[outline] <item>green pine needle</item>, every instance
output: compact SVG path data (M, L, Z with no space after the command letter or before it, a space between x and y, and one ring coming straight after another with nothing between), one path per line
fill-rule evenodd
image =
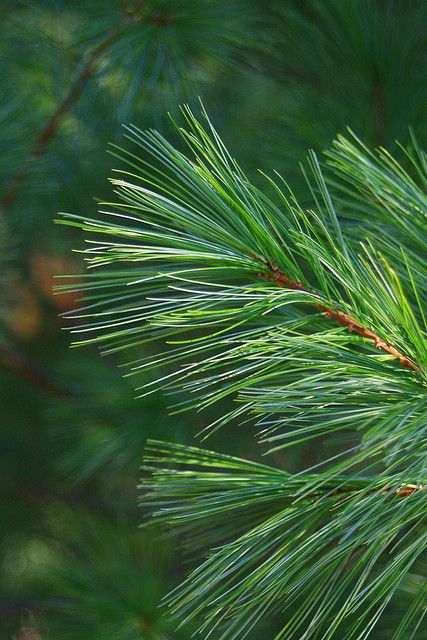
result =
M84 219L65 213L61 222L84 229L89 247L83 252L89 267L96 268L78 288L85 293L85 305L72 315L77 344L100 343L108 354L157 341L168 344L165 350L129 363L129 376L164 366L164 374L139 388L141 395L161 389L176 395L175 411L203 409L230 397L236 404L206 429L206 435L228 423L257 423L260 439L271 452L318 438L347 438L322 464L293 475L264 465L187 447L151 442L146 455L143 505L154 511L155 519L184 534L191 550L208 547L211 553L167 599L168 607L183 622L197 617L203 637L244 638L264 615L280 612L284 625L277 638L365 639L420 565L427 539L425 529L427 370L426 320L422 307L426 292L425 244L426 236L425 156L413 142L408 171L385 151L371 152L359 142L340 137L329 155L326 178L315 154L310 154L305 172L312 204L304 209L281 176L267 177L265 193L254 187L224 146L203 110L203 126L186 106L182 110L186 128L176 126L189 152L185 155L157 132L128 127L126 136L132 147L112 151L124 164L112 180L118 202L103 204L100 219ZM415 592L409 609L396 625L395 640L414 635L426 600L422 585Z

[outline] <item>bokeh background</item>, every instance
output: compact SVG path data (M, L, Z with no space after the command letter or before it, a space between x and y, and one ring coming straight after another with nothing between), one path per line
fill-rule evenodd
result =
M107 178L118 162L108 151L110 143L123 144L123 123L156 128L169 135L167 111L176 116L181 102L197 103L200 97L230 150L253 180L258 181L257 169L280 171L303 198L304 185L299 166L309 147L321 153L348 125L368 144L394 148L396 139L407 142L411 126L423 147L427 132L427 3L423 0L133 0L0 0L0 509L0 638L19 640L158 640L190 638L192 629L177 630L158 605L168 589L177 583L192 558L182 558L175 545L152 530L138 528L142 518L137 506L137 486L145 439L150 436L190 443L212 416L206 414L169 416L168 399L158 394L136 400L131 378L123 378L119 359L102 357L94 347L73 348L63 313L80 305L78 294L55 295L55 276L83 273L84 266L78 250L84 241L78 232L53 223L59 211L96 216L97 202L113 198ZM211 447L255 458L263 453L245 429L231 429L209 442ZM316 453L306 449L287 460L282 455L276 463L293 468L312 460ZM276 625L273 619L258 629L255 639L272 637Z

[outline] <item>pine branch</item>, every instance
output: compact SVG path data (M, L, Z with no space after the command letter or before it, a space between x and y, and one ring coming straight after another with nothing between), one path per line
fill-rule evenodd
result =
M228 396L236 397L240 405L209 426L209 431L246 415L262 428L262 440L279 448L292 442L355 427L362 429L374 456L390 454L379 442L379 435L392 437L403 444L408 434L402 429L401 414L408 412L415 432L422 434L427 358L425 323L416 281L407 280L414 293L414 302L409 302L404 285L385 259L369 244L351 244L343 233L316 157L311 155L308 182L316 210L302 210L288 186L269 180L279 198L278 205L253 186L227 151L206 116L210 131L205 131L187 108L183 111L191 130L179 130L195 157L186 157L155 132L130 128L128 137L144 150L146 159L140 161L136 154L120 149L117 154L131 169L120 171L125 179L113 179L120 201L112 211L110 202L100 221L64 214L64 222L96 235L85 253L90 266L126 265L124 270L90 274L84 287L88 301L85 308L69 315L76 320L72 332L87 334L79 343L104 343L109 353L161 338L176 346L154 358L142 358L132 363L130 376L163 365L182 363L172 372L138 388L144 395L161 387L171 391L184 390L187 398L175 409L205 408ZM267 269L262 279L282 286L259 286L261 264ZM340 325L331 331L322 320L326 314ZM398 269L408 269L406 255L401 253ZM392 366L396 356L404 366L404 373ZM320 315L304 313L305 306L312 305ZM380 172L376 182L380 184L389 176ZM304 272L310 272L310 285Z
M183 80L185 73L177 66L187 64L194 54L194 41L197 41L196 55L202 54L232 61L229 49L237 48L243 45L259 47L261 36L242 38L244 20L252 20L251 11L242 11L242 7L231 2L222 7L212 0L202 2L197 6L190 0L177 4L172 0L168 3L161 0L151 3L129 0L124 2L116 24L105 33L100 42L83 56L80 69L71 84L67 92L43 127L29 151L24 161L11 180L8 188L0 201L0 207L6 212L12 207L30 172L33 160L43 154L57 131L64 118L83 93L89 80L99 69L108 52L119 36L137 24L147 28L146 32L141 31L141 49L135 47L135 39L131 42L132 50L140 51L142 58L152 58L151 62L153 78L159 79L160 65L171 66L170 83ZM150 32L151 28L165 32L164 38L153 38ZM189 37L188 52L186 46L189 25L194 29L194 37ZM169 25L176 27L176 33L172 34L164 29ZM223 48L222 52L217 51L219 43ZM122 67L124 52L120 51ZM133 52L127 52L130 60Z
M326 318L332 318L336 320L340 326L345 326L350 333L354 332L364 338L373 340L376 348L384 351L389 354L398 358L402 366L418 373L422 372L417 364L413 362L410 358L404 355L397 349L383 340L372 331L365 327L343 312L326 306L324 304L312 303L319 310L323 313ZM264 261L264 263L271 273L260 273L261 276L267 279L272 279L279 287L283 286L290 289L302 291L314 294L299 281L293 280L279 270L278 267L273 265L269 261Z
M427 370L426 321L421 304L424 280L411 272L410 255L400 246L392 265L374 248L372 236L363 242L345 234L316 156L311 154L307 181L313 208L303 209L285 181L268 179L276 201L255 187L230 155L204 112L207 131L187 108L182 109L189 129L179 129L192 154L186 156L156 132L129 128L129 137L145 155L119 149L115 152L126 165L113 180L119 203L104 203L101 219L81 219L65 213L64 222L90 233L85 253L89 266L102 269L89 274L81 289L87 294L85 307L69 315L82 323L71 330L84 334L79 343L103 343L110 354L160 339L168 343L167 351L130 362L130 376L172 364L173 370L138 388L144 394L159 389L185 392L174 410L203 409L231 397L238 403L207 427L206 434L232 421L244 425L255 421L262 443L269 443L269 453L317 438L340 438L338 448L314 467L293 474L259 464L189 447L150 442L146 453L142 501L159 522L188 537L189 549L210 548L206 558L166 600L172 614L183 622L201 618L200 632L228 640L245 637L264 614L281 610L285 625L275 639L300 636L350 640L367 636L408 573L415 571L427 544L423 529L425 521L426 374ZM388 166L377 171L372 185L366 184L357 167L350 175L370 188L388 190L394 174ZM410 607L415 616L422 608L423 599L417 592ZM411 224L426 235L419 216ZM401 630L412 624L412 617L401 620ZM319 313L305 313L309 304ZM349 437L348 446L341 446L342 438ZM403 368L394 366L397 357Z
M193 554L195 548L208 546L210 551L205 560L165 600L172 614L185 621L200 617L200 633L216 630L220 639L244 638L260 618L270 611L281 611L284 625L277 638L298 637L303 633L328 639L337 637L354 640L362 630L367 635L370 629L370 615L381 616L384 598L391 598L400 585L403 575L411 569L426 548L427 539L423 532L426 485L399 484L398 476L381 473L374 477L339 475L329 485L322 472L291 474L269 466L210 451L155 441L148 441L144 468L148 475L142 482L142 504L155 520L178 534L181 542ZM413 608L419 613L426 600L422 591L414 596Z

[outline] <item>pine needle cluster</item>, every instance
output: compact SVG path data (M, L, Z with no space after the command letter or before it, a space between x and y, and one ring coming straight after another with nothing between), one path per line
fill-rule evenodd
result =
M421 570L425 549L427 370L426 320L422 306L426 298L426 157L413 139L400 160L383 149L371 152L353 134L338 138L322 164L313 152L303 168L310 204L302 206L280 174L265 175L265 189L256 188L228 152L203 110L203 122L184 106L185 127L175 124L188 151L178 150L156 131L127 127L128 147L112 149L124 166L111 179L118 200L101 204L101 218L92 219L63 214L62 222L86 230L88 246L83 255L92 269L84 282L85 306L72 314L77 343L100 343L105 353L119 353L155 341L165 343L165 350L129 363L130 377L164 366L164 375L137 387L141 396L162 389L176 396L175 412L228 405L229 409L204 430L204 437L228 424L256 425L261 446L269 454L308 444L326 452L320 462L294 472L193 447L150 441L147 446L141 490L144 510L179 535L191 552L209 550L199 566L166 598L167 605L181 623L198 619L202 636L231 640L246 637L261 618L279 613L282 623L276 638L360 639L368 637L381 619L389 639L421 638L427 593ZM396 621L392 614L394 602L404 597L407 604Z

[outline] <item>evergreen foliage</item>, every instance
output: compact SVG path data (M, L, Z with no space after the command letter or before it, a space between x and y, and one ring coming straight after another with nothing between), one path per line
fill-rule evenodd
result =
M424 638L425 566L420 550L426 539L421 505L424 500L425 272L426 4L421 0L143 0L3 0L0 28L0 394L2 413L0 435L0 637L9 640L79 640L86 638L185 640L201 625L203 636L226 637L236 629L256 640L278 637L365 637L369 629L374 640ZM247 175L232 161L204 115L198 123L186 109L188 134L167 127L166 111L176 120L183 100L196 110L198 95ZM154 528L138 529L143 513L180 538L186 557ZM111 162L105 147L116 156L115 188L121 196L111 198L106 178ZM51 224L57 210L85 214L84 222L68 214L63 220L74 229ZM52 295L56 275L75 274L61 295ZM137 509L137 481L147 438L141 509ZM69 350L68 325L85 348ZM196 433L208 438L208 452L193 446ZM71 253L85 235L91 252ZM156 606L173 585L179 585L163 607ZM137 124L126 129L127 141L122 144L122 122ZM93 198L107 203L95 215ZM85 258L95 267L83 276ZM307 148L317 151L303 166ZM239 572L223 571L230 560Z
M153 507L156 519L188 535L189 548L209 546L209 556L166 600L182 622L201 616L200 633L225 639L245 637L261 617L279 610L286 622L276 637L367 638L390 602L419 569L425 546L427 328L420 300L425 299L426 266L424 259L426 220L423 155L415 144L407 153L414 177L387 151L370 152L358 142L340 138L327 156L330 191L316 155L311 153L304 174L313 204L303 208L281 176L265 177L272 196L254 186L227 151L204 111L205 126L184 106L185 128L178 129L190 152L185 155L156 132L129 127L127 137L134 147L113 152L125 163L112 180L119 201L102 205L102 218L92 220L64 214L64 224L79 225L88 233L85 256L89 266L98 268L84 280L86 306L71 315L88 342L104 343L107 354L161 339L171 346L165 351L130 363L132 376L162 363L167 369L164 375L140 387L143 395L159 388L179 393L176 409L203 409L231 395L238 406L207 426L206 434L230 422L241 425L254 422L269 454L308 441L326 440L329 453L317 465L292 473L203 450L152 441L144 465L153 477L143 482L143 505ZM425 605L425 592L421 584L390 638L401 638L416 634ZM363 200L346 222L354 231L346 235L338 214ZM364 212L376 212L361 239L359 235ZM376 245L376 235L387 230L389 238ZM413 270L411 255L418 256Z

